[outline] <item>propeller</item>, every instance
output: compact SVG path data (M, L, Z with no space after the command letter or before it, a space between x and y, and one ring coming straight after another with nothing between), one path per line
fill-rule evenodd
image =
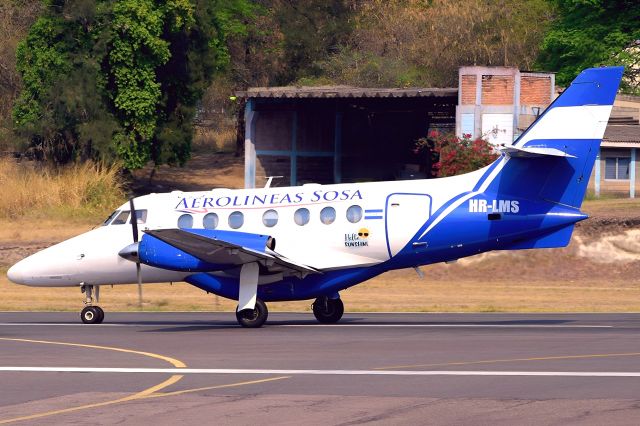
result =
M133 236L133 241L134 245L138 246L138 224L137 215L134 204L133 198L130 198L129 200L131 216L131 221ZM139 256L136 256L136 272L138 288L138 303L139 307L142 307L142 288L141 265L139 260ZM137 246L136 249L137 252Z

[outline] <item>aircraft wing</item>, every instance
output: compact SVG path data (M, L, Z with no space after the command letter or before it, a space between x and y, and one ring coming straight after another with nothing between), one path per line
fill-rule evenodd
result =
M263 251L247 247L219 238L212 238L180 229L162 229L158 230L148 230L144 232L162 241L203 261L213 264L242 265L253 262L258 262L270 272L282 272L288 275L291 274L303 277L309 274L322 272L309 266L297 263L267 248Z

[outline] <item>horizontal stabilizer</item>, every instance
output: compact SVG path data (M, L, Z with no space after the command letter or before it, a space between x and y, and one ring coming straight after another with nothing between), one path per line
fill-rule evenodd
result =
M499 151L506 154L511 157L529 158L540 157L555 157L576 158L575 156L556 148L529 146L524 147L520 146L510 145L500 147Z
M565 247L569 244L574 227L573 224L543 235L538 237L517 242L501 249L504 250L535 249L540 248L558 248Z

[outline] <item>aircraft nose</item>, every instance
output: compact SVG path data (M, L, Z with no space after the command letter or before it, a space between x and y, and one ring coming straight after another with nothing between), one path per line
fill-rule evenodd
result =
M7 275L8 279L14 283L19 284L26 284L25 280L26 276L24 265L22 261L15 264L7 271Z

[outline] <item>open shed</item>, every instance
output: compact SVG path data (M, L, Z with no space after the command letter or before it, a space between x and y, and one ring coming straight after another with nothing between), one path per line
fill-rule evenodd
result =
M400 179L421 176L418 165L422 162L413 151L416 140L427 135L430 129L454 130L458 90L454 88L358 88L342 86L325 87L286 87L252 88L237 95L246 99L245 116L245 187L249 188L263 186L269 176L283 176L273 180L272 186L285 186L309 183L333 183Z

